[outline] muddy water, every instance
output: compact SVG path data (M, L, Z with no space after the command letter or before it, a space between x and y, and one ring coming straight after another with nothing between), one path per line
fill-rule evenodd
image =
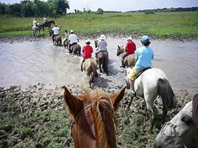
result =
M38 41L31 41L8 43L0 43L0 86L4 86L19 85L25 87L39 83L49 84L53 86L58 85L68 85L74 83L79 85L88 86L87 83L85 73L80 72L80 57L74 56L69 54L67 50L62 47L54 47L50 39L42 39ZM194 41L186 42L175 41L165 40L166 41L158 40L152 40L151 46L154 50L155 58L153 62L153 66L162 69L166 74L174 90L175 89L185 89L189 90L193 94L198 91L198 42ZM101 74L95 83L95 85L103 87L114 85L120 85L124 84L123 78L124 76L123 70L120 67L120 59L116 55L117 45L126 45L126 38L113 38L107 37L108 46L109 54L110 58L109 69L110 76L107 77L105 74ZM137 48L141 46L140 40L134 40L137 46ZM80 40L80 45L83 46L85 40ZM91 44L93 47L93 40L91 40Z

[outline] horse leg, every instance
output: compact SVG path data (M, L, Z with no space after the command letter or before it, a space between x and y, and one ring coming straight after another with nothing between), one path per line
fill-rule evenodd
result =
M99 68L101 73L102 73L102 70L100 62L99 64Z
M133 101L133 97L134 98L132 95L129 103L129 104L127 108L128 112L130 109L130 107Z
M154 100L157 96L155 92L154 93L150 92L144 91L144 95L146 104L147 112L146 110L147 118L149 114L150 117L151 125L150 129L150 133L153 133L153 129L155 121L154 113L153 108L153 104ZM149 113L147 113L148 110Z

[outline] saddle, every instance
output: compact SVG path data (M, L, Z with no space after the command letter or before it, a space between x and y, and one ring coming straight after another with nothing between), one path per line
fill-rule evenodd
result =
M135 77L135 80L134 81L145 71L151 68L152 67L147 67L143 68Z

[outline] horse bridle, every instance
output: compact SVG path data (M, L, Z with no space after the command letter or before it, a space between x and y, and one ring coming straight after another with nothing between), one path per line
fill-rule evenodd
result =
M164 133L164 129L167 125L168 126L172 129L171 132L172 135L172 131L173 131L177 140L183 147L183 148L187 148L187 147L183 142L181 138L179 136L176 130L177 125L176 125L169 121L170 122L166 122L161 129L160 132Z
M83 112L84 110L92 106L92 104L89 104L83 108L73 119L71 123L71 135L72 137L72 132L73 124L75 124L75 122L78 118Z

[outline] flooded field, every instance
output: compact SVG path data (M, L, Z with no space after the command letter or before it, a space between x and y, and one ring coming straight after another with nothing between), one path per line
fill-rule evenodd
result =
M34 85L40 83L49 84L53 86L60 85L65 85L74 84L83 86L87 87L88 85L85 74L80 71L80 61L81 57L70 55L68 51L62 47L57 47L53 45L49 37L45 39L41 39L37 41L30 41L7 43L1 42L0 45L0 86L3 87L15 85L21 85L22 87L26 87L30 85ZM163 70L167 76L174 90L183 89L187 90L193 95L197 92L198 88L198 42L194 41L184 42L179 41L163 40L151 40L151 46L154 50L154 57L153 66L159 68ZM124 76L123 69L119 67L121 66L120 58L116 56L117 45L126 45L126 38L116 38L108 37L107 40L108 44L109 58L109 76L104 75L106 74L101 74L95 83L96 87L97 86L105 87L118 84L124 84ZM135 39L134 41L138 49L141 45L139 40ZM80 45L83 46L85 41L86 40L80 40ZM94 45L94 41L92 38L91 44L95 51ZM93 52L92 57L96 56Z

